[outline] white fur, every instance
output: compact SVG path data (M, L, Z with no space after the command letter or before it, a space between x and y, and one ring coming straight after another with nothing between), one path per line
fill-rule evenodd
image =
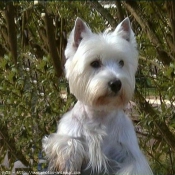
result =
M74 108L65 114L59 122L57 133L52 134L43 140L43 147L49 162L49 169L57 171L67 171L67 174L72 174L78 171L83 175L98 174L133 175L152 175L152 172L145 158L139 148L133 125L129 117L124 114L123 109L132 97L135 86L135 73L137 69L138 59L138 54L134 34L130 26L129 18L127 18L117 26L113 33L94 34L79 17L76 21L75 26L69 38L67 47L65 53L67 60L65 66L66 72L66 76L69 82L70 90L78 100ZM109 82L114 80L121 80L121 88L115 93L109 84ZM100 60L101 66L98 68L91 67L91 63L96 60ZM125 61L123 67L119 64L121 60Z

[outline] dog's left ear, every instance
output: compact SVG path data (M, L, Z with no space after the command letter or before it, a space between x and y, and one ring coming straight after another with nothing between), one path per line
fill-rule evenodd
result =
M129 18L128 17L126 18L120 23L119 24L116 28L114 32L116 35L120 36L125 39L129 42L131 42L133 35L133 31L132 31Z
M75 20L75 25L73 30L74 44L75 47L78 47L82 39L87 36L91 34L92 33L90 29L86 24L81 18L77 17L76 22Z

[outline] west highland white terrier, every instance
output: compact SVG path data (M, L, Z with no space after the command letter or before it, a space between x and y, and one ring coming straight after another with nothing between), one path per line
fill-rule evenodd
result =
M137 46L134 34L131 28L129 18L124 19L116 28L113 32L106 32L98 34L93 33L86 23L79 18L77 18L73 29L68 40L68 43L65 51L66 61L65 67L67 80L68 78L71 93L75 95L78 100L73 109L66 113L59 122L57 132L43 139L43 148L49 161L49 171L56 171L61 174L76 174L89 175L93 174L137 175L152 175L152 172L146 160L139 147L133 124L129 117L125 114L123 110L132 97L135 87L135 75L138 63L138 55Z

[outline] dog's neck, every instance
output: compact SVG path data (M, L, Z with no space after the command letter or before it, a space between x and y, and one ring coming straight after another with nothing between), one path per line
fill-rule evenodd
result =
M115 115L116 117L116 113L123 111L122 109L118 109L116 108L115 110L111 110L107 108L102 108L102 107L97 109L96 107L89 106L80 101L77 101L77 102L74 107L75 113L77 116L77 110L80 116L81 115L80 117L84 116L84 118L94 120L100 120L104 122L108 122L105 120L109 120L109 119L114 117Z

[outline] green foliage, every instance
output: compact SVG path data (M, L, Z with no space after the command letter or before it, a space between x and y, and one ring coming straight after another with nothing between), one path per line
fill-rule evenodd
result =
M64 113L68 111L75 101L74 97L70 95L67 82L63 76L59 77L56 76L55 68L53 65L53 60L50 56L46 30L45 15L47 13L53 18L55 41L60 61L63 68L64 60L63 53L65 46L66 34L71 31L72 27L77 16L80 16L86 20L91 20L87 16L82 17L81 13L86 14L91 10L85 6L85 3L77 2L62 2L39 3L35 4L32 2L20 2L18 3L5 3L1 4L1 32L3 37L0 40L0 45L4 50L4 52L0 54L1 57L0 62L0 94L1 104L0 112L1 116L0 121L0 138L3 138L0 147L1 162L3 159L8 149L11 166L15 160L20 160L34 170L36 170L38 162L38 155L42 149L42 138L47 135L56 131L56 126L59 119ZM9 5L11 6L15 12L13 17L16 21L15 26L15 30L17 39L18 51L17 49L18 55L17 62L14 62L14 56L11 50L11 46L7 39L10 37L11 30L8 31L7 21L5 16L3 16ZM99 30L100 22L103 27L103 21L95 10L93 11L91 21L94 23L94 30ZM30 159L33 159L34 163L30 165ZM1 165L0 171L5 168Z
M155 113L148 112L148 109L144 111L138 108L137 109L141 115L140 116L139 121L137 125L141 126L142 130L139 134L141 139L139 139L141 146L147 154L155 175L174 174L175 172L175 153L173 149L166 140L171 139L166 132L168 129L174 138L175 129L174 120L175 101L174 96L175 83L174 74L174 50L171 49L168 35L171 34L171 28L168 22L169 17L167 14L166 3L162 1L163 2L143 2L139 3L139 7L141 10L143 16L142 20L147 22L148 21L150 25L150 29L142 30L137 37L141 44L140 47L140 56L139 67L137 75L137 89L145 98L149 102L151 106ZM149 40L149 31L147 30L151 30L155 35L153 36L158 38L158 44L160 44L161 52L156 48L160 47ZM168 64L164 59L169 60L168 54L173 59ZM157 125L163 126L162 125L168 127L165 131L163 127L158 128ZM156 117L153 115L156 114Z
M35 2L20 1L11 3L0 2L0 44L0 149L0 163L8 150L11 169L15 160L20 160L27 165L33 170L37 170L38 159L38 155L42 149L41 143L43 136L55 132L57 122L64 113L74 104L75 100L73 96L69 94L68 84L63 75L58 76L58 66L60 66L60 73L63 73L64 61L64 52L67 37L73 26L76 18L78 16L85 20L95 32L103 31L107 27L115 27L114 24L121 20L122 16L129 16L138 41L139 57L139 66L136 78L136 85L137 89L135 98L136 103L136 112L132 115L136 115L136 126L140 144L143 150L147 155L155 175L175 175L175 146L172 145L175 137L175 117L174 113L175 109L175 48L175 33L172 20L174 15L173 10L175 6L174 2L164 1L152 1L148 2L140 1L131 2L123 1L115 7L114 2L78 1L67 1L47 2L41 1ZM57 54L52 57L53 53L49 49L49 43L48 36L54 35L54 44ZM47 15L52 22L53 30L48 30L46 19ZM99 4L112 4L114 5L106 9ZM16 60L14 46L17 46L16 54L18 55ZM0 171L5 170L6 167L0 166ZM14 28L9 28L9 24L13 24ZM59 65L54 65L56 60ZM30 163L33 158L34 164ZM144 108L147 104L148 109Z
M29 55L26 57L24 56L19 63L20 69L16 69L12 62L10 57L6 55L3 60L0 61L1 81L0 92L0 97L2 102L1 109L1 127L8 129L8 135L9 139L13 139L15 143L15 149L21 151L26 157L27 162L31 157L36 158L35 154L41 151L41 140L43 136L52 132L55 132L56 128L56 123L60 116L66 111L67 111L72 101L68 94L67 87L67 83L64 78L57 79L52 65L49 56L45 57L42 59L38 60ZM68 101L62 97L64 95L68 95ZM37 164L37 159L35 160ZM28 157L26 156L31 155Z

